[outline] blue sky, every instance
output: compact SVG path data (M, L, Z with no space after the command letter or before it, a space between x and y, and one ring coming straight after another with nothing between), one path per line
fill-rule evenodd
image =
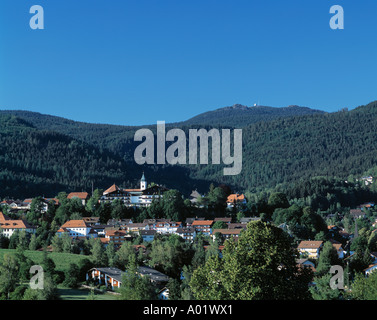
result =
M257 0L121 0L0 0L0 108L30 110L87 122L132 125L154 124L159 120L170 122L185 120L202 112L239 103L250 106L256 103L276 107L282 107L295 104L333 112L345 107L350 109L377 99L377 1L315 0ZM45 30L33 30L29 27L30 7L35 4L43 6L45 17ZM345 16L345 30L333 30L329 28L330 6L343 5Z

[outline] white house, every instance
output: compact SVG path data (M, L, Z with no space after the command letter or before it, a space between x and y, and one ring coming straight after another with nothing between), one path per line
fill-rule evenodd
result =
M70 237L87 237L85 238L93 237L97 237L97 233L93 230L91 226L87 224L84 220L70 220L63 224L59 230L58 229L57 233L59 237L64 233L68 233Z
M323 242L321 241L301 241L298 247L298 251L302 254L307 254L308 256L308 258L312 258L316 259L319 258L319 254L321 249L323 245Z
M0 229L2 234L8 238L12 236L14 232L19 231L24 231L28 233L33 234L36 232L36 227L32 226L25 221L23 220L7 220L3 221L0 221Z
M155 229L158 233L165 234L171 234L176 233L176 232L181 225L181 222L160 222L156 224Z

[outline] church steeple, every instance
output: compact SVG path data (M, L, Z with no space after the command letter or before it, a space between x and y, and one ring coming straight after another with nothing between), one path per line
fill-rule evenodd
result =
M141 190L145 190L147 187L147 181L145 177L144 173L144 171L141 179L140 182L140 188Z

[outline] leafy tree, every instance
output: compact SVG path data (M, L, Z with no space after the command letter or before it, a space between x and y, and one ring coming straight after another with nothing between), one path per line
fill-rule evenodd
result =
M298 270L295 260L299 254L292 247L289 237L281 229L262 221L248 223L246 230L241 234L237 242L230 240L226 240L222 260L217 256L213 256L208 259L204 266L197 268L194 272L190 282L192 291L197 299L239 299L243 300L252 299L309 299L308 285L311 275L308 270Z
M46 275L50 276L51 279L53 279L56 273L55 268L56 270L56 266L53 260L49 257L46 249L44 249L43 252L43 257L41 265L43 267L44 275Z
M115 246L113 241L110 241L106 247L105 251L107 256L108 264L110 267L114 267L115 265L116 260L115 259L116 251Z
M92 258L93 262L97 267L106 266L108 261L107 262L107 257L105 251L101 242L100 239L96 238L93 243L92 250L91 248Z
M19 275L17 262L14 256L9 254L5 254L3 258L3 262L0 266L0 295L4 295L8 300L10 296L10 293L14 291L19 280Z
M122 285L119 290L120 294L119 300L153 300L156 298L156 294L155 289L150 280L148 276L141 276L137 273L138 271L138 266L135 257L132 257L128 264L125 272L122 277Z
M69 266L68 270L65 273L65 279L63 283L63 285L69 288L75 288L77 287L79 283L80 271L79 267L75 264L71 263Z
M181 273L182 278L181 291L181 300L194 300L194 296L190 286L190 283L193 271L195 268L195 267L184 265L182 269L182 275Z
M87 271L94 267L93 263L90 259L86 258L82 259L80 259L77 265L78 265L79 271L79 278L78 276L79 281L83 281L86 279L86 275Z
M30 278L30 269L35 263L29 258L25 256L24 250L21 246L17 247L15 255L17 267L18 267L19 277L20 281L28 281Z
M206 197L207 199L207 204L209 212L213 213L217 216L223 216L225 212L226 206L226 202L227 198L226 193L225 193L223 188L219 187L215 187L217 188L211 188L209 192Z
M351 297L356 300L377 300L377 272L373 272L367 277L360 273L356 274L355 280L354 281L352 285L352 289L350 293Z
M64 232L61 237L62 244L62 248L63 252L67 253L71 253L72 251L72 240L68 233Z
M98 206L99 201L101 197L103 194L103 190L101 189L95 189L92 196L90 198L87 202L86 205L86 210L89 212L94 213Z
M45 203L42 197L41 198L40 196L33 199L30 205L30 211L27 213L26 218L28 222L32 224L37 225L42 217L42 213L44 209L45 205Z
M331 267L337 265L341 265L341 261L339 258L337 251L330 241L328 241L324 243L324 244L319 258L317 267L316 272L317 270L317 276L322 276L328 273Z
M129 261L137 260L135 251L131 243L129 242L124 242L116 253L115 258L115 262L118 268L122 269L120 270L125 270L126 266L131 262Z
M31 251L37 250L38 246L38 242L37 238L35 234L33 234L30 239L29 248L29 250L33 250Z
M51 245L54 252L62 252L63 250L63 243L62 238L58 235L56 235L52 238Z
M275 209L280 208L287 208L289 207L289 203L287 197L284 193L280 192L274 192L276 193L272 193L268 199L268 203L267 203L270 208L270 212L273 212Z
M177 279L171 278L170 278L166 286L169 290L169 300L180 300L181 298L181 287L180 283Z
M216 221L212 226L213 231L215 229L228 229L228 224L226 222L222 221Z
M9 247L9 240L5 235L0 232L0 248L5 249Z
M310 291L314 300L337 300L341 299L342 295L342 294L341 290L337 289L332 289L330 286L330 281L332 277L333 276L329 273L328 273L321 276L318 276L314 278L315 286L310 288Z

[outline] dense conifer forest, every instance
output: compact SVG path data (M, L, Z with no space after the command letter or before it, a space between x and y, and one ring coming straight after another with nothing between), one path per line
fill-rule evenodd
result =
M46 190L75 189L85 189L89 191L93 180L97 187L103 188L114 183L133 185L137 183L142 170L146 170L151 180L179 190L186 194L195 188L205 193L210 183L229 185L233 191L254 193L273 188L295 190L315 177L322 177L328 181L335 179L352 182L377 166L377 134L375 130L377 123L377 101L350 111L345 109L334 113L324 113L316 112L306 115L292 113L289 117L256 121L248 125L236 121L232 127L227 122L223 127L243 129L243 172L237 176L224 176L220 165L152 166L140 167L133 161L133 152L139 143L133 141L134 132L141 127L131 127L77 122L57 117L22 111L1 111L1 173L2 195L15 196L26 191L34 190L39 194ZM167 128L172 127L179 127L186 131L191 127L210 129L212 125L198 126L184 122L180 124L167 124ZM235 119L246 110L240 107L232 108ZM224 108L223 112L214 112L208 122L215 123L217 114L230 111ZM150 129L155 130L156 125L149 125ZM13 194L6 193L15 190Z

